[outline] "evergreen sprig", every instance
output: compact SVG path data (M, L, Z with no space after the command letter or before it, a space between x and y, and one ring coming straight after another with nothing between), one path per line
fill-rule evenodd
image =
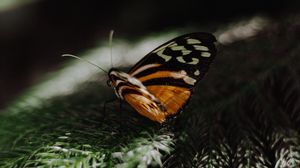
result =
M103 108L104 103L112 94L111 90L93 81L80 86L70 94L40 100L38 106L29 106L24 99L17 100L19 105L11 105L0 117L0 167L173 167L208 167L212 168L229 167L265 168L276 167L300 167L300 110L300 71L299 67L300 57L299 39L297 38L299 27L295 26L293 33L286 30L286 26L294 20L288 20L278 23L275 31L272 26L265 28L264 32L249 40L237 42L227 46L218 46L219 51L215 61L206 77L195 90L189 104L177 118L173 125L163 126L158 125L142 117L126 104L120 108L114 103L109 103ZM284 45L274 32L278 31L287 38ZM29 91L27 97L31 95Z

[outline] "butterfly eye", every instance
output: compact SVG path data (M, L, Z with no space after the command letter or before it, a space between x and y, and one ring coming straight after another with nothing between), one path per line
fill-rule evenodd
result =
M112 85L112 84L111 80L107 80L107 84L110 88Z

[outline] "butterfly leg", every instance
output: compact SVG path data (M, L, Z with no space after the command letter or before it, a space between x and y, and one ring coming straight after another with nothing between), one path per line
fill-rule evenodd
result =
M124 112L121 111L126 109L124 107L124 105L123 107L124 103L120 98L119 103L119 112L121 117L124 118Z
M116 101L116 98L111 98L113 99L106 100L103 105L103 120L106 116L106 110L107 104L112 103Z
M119 100L119 109L121 112L123 105L123 101L121 100Z

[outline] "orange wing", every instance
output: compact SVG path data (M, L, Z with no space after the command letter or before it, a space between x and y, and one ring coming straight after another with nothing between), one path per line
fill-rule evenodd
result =
M133 93L129 93L124 95L124 97L125 101L129 103L132 107L142 115L154 121L161 123L165 122L167 118L175 115L180 111L181 111L184 106L188 100L191 94L191 92L189 89L181 87L161 85L162 86L156 85L158 86L151 86L147 87L148 91L154 95L160 102L161 104L164 108L163 109L155 102L150 98L147 96L139 94Z
M124 97L125 101L131 105L134 109L142 115L154 121L156 121L160 123L163 123L165 120L167 116L167 113L160 108L153 100L143 95L131 93L124 95Z
M182 82L188 82L193 83L193 79L196 83L196 80L190 77L186 74L181 72L182 71L177 72L167 71L158 71L141 77L137 79L144 83L150 81L154 79L158 80L166 78L169 78L166 82L165 84L158 84L150 85L146 86L147 90L155 97L159 100L161 104L166 110L166 114L164 114L165 118L176 115L177 113L181 111L184 106L188 101L191 95L191 88L182 86L176 86L167 84L170 82L171 83L177 80L177 81Z
M148 91L154 95L160 101L162 105L166 108L167 114L165 114L165 118L176 115L177 113L181 111L184 106L188 101L191 95L191 90L187 88L175 86L161 85L152 85L147 87Z

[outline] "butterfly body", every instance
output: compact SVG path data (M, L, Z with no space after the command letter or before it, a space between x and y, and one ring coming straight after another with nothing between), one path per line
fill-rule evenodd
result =
M165 122L170 117L174 116L180 112L189 100L193 89L199 80L201 80L208 69L210 64L215 56L216 50L213 43L216 41L214 36L208 33L192 33L178 37L163 44L155 49L143 58L135 65L131 69L128 73L122 72L115 69L111 69L108 74L109 78L109 84L114 90L117 97L125 101L133 107L138 112L142 115L154 121L161 123Z
M134 77L124 72L119 71L115 69L109 71L109 84L113 89L118 98L127 102L132 106L140 113L148 118L159 122L163 122L165 117L166 109L154 95L148 91L148 89L143 85L141 81Z

